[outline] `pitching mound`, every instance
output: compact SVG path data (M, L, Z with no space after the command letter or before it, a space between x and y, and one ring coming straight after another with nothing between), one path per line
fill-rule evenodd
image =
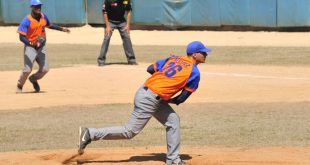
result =
M163 165L165 158L165 147L147 147L143 148L135 148L89 149L82 155L77 155L75 150L42 151L4 153L0 155L0 162L7 162L4 164L25 164L40 165L44 164L46 165L65 164L69 165L80 164L90 164L94 165L99 164L139 165ZM193 165L306 165L310 164L310 148L230 148L194 148L185 146L181 148L183 153L180 157Z

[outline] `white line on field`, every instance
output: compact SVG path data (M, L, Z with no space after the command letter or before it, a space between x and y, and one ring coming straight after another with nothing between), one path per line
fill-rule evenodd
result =
M231 73L212 72L211 72L201 72L201 74L212 76L217 76L230 77L245 78L262 79L271 79L294 80L310 80L310 77L289 77L271 76L259 75L249 74ZM132 70L146 70L146 68L136 67L120 67L114 66L109 68L121 69Z
M213 76L219 76L232 77L247 78L264 79L274 79L291 80L310 80L310 78L302 77L286 77L272 76L256 75L248 74L232 73L225 73L209 72L200 72L203 74Z

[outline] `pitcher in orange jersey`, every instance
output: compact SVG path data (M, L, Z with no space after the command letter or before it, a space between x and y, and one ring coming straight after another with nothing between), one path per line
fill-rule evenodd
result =
M183 165L188 165L188 163L180 159L180 118L168 103L178 104L183 103L198 87L200 79L200 73L197 67L197 64L204 63L207 56L211 49L207 48L199 41L195 41L188 44L187 49L187 56L178 56L172 55L166 59L160 60L148 67L147 70L152 76L140 87L136 93L134 103L134 110L127 124L119 126L100 128L90 128L80 127L79 136L80 141L78 151L79 154L83 154L85 148L91 141L102 140L107 140L130 139L139 133L149 121L151 117L155 117L160 123L166 127L167 147L166 165L174 164ZM177 96L173 96L180 91L182 92Z

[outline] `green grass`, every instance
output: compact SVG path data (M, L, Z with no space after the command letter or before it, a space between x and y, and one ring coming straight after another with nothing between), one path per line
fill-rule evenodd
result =
M181 117L181 127L182 145L205 146L235 147L266 146L310 146L310 124L309 120L310 112L310 102L301 102L297 103L232 103L218 104L214 103L202 104L185 104L174 108ZM112 104L114 105L72 106L43 108L21 111L0 111L0 152L11 151L72 148L76 148L78 129L79 125L90 127L104 127L108 126L121 125L126 123L132 111L132 105L128 104ZM95 148L100 147L124 147L147 146L163 146L166 144L165 139L165 128L152 118L144 130L132 140L100 141L93 142L89 147Z
M214 64L236 64L259 65L297 66L310 66L310 48L306 47L226 47L210 47L214 50L207 59L207 63ZM101 45L81 45L65 44L67 45L59 44L48 44L48 56L51 68L60 67L66 67L78 64L84 64L97 65L97 58ZM134 46L135 53L138 62L152 63L157 60L166 57L170 54L184 55L185 50L185 46ZM0 47L1 52L0 57L1 58L0 65L0 71L11 70L21 70L23 63L23 48L22 44L1 44ZM126 58L122 46L115 46L111 45L107 57L107 62L115 63L116 62L126 62Z

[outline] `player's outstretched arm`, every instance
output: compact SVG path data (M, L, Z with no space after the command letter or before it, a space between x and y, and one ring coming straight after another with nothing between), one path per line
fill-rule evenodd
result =
M52 29L64 32L70 33L70 30L68 28L62 27L56 24L52 24L48 27L51 29Z

